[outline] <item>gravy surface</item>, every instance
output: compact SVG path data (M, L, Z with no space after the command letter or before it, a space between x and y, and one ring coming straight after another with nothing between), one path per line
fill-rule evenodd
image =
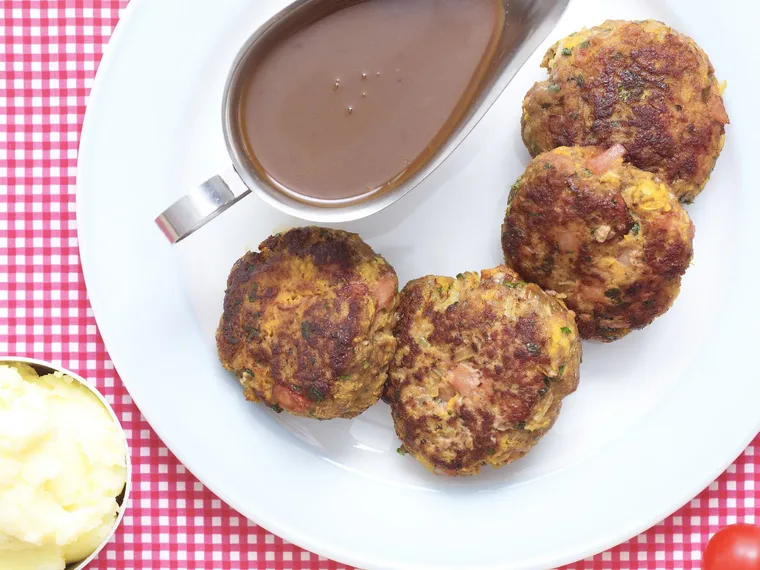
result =
M248 152L259 172L275 186L306 201L351 199L391 187L409 175L439 147L465 110L501 31L503 12L499 0L365 0L333 12L274 42L251 70L241 97L240 124Z

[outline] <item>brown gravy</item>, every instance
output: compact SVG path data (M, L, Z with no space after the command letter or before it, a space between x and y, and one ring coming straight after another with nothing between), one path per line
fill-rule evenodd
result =
M305 201L356 199L392 187L417 169L440 145L461 118L496 45L505 18L499 0L365 0L337 10L276 41L255 63L242 94L239 125L253 164L268 181L285 192Z

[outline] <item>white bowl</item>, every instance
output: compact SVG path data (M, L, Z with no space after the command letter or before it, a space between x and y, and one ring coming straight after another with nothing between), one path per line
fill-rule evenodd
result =
M124 437L126 465L127 472L125 486L121 493L116 499L119 506L119 511L109 534L93 552L84 560L67 565L66 570L82 570L87 567L89 563L95 559L107 543L111 540L119 526L127 509L131 486L132 468L128 443L122 426L110 405L101 393L92 385L79 375L64 368L45 361L32 358L17 356L1 356L0 364L7 364L19 362L28 364L34 368L40 375L58 372L71 377L97 397L104 406Z

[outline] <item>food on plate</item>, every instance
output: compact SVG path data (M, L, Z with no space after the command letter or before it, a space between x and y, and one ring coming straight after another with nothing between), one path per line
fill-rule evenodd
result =
M260 401L275 410L318 419L352 418L377 402L386 379L388 363L397 345L392 333L397 303L398 280L393 268L356 234L318 227L301 227L270 237L261 244L258 252L248 252L234 264L228 279L222 316L216 335L219 358L224 366L238 377L247 400Z
M515 272L502 266L478 273L470 272L455 277L426 276L409 282L400 293L399 322L394 331L399 342L383 397L390 404L396 431L403 444L399 451L407 452L436 473L451 475L475 475L485 465L501 466L524 456L553 425L559 413L562 399L576 389L578 383L581 348L573 313L556 297L542 291L537 285L525 283Z
M704 187L723 147L724 126L730 122L722 100L722 86L718 83L709 59L693 40L657 21L606 21L600 26L573 34L559 41L547 51L541 65L548 70L549 78L533 85L523 101L522 137L531 155L535 156L560 146L624 145L632 164L657 175L669 183L682 202L691 202Z
M41 376L30 365L23 363L0 364L0 569L27 570L63 570L66 564L83 560L96 550L112 531L120 508L117 498L125 488L127 477L126 440L118 424L100 400L86 387L73 378L58 372Z
M666 183L650 173L623 162L624 147L616 145L607 150L597 147L561 147L534 158L512 188L502 231L502 244L507 264L527 280L558 293L576 314L579 331L583 338L612 341L648 324L668 310L680 290L681 278L691 262L694 226Z

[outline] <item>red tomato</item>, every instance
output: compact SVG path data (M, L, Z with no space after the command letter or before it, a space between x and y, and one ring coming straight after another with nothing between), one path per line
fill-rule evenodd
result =
M725 528L716 533L708 543L703 555L703 570L760 570L760 527L748 524L737 524Z

